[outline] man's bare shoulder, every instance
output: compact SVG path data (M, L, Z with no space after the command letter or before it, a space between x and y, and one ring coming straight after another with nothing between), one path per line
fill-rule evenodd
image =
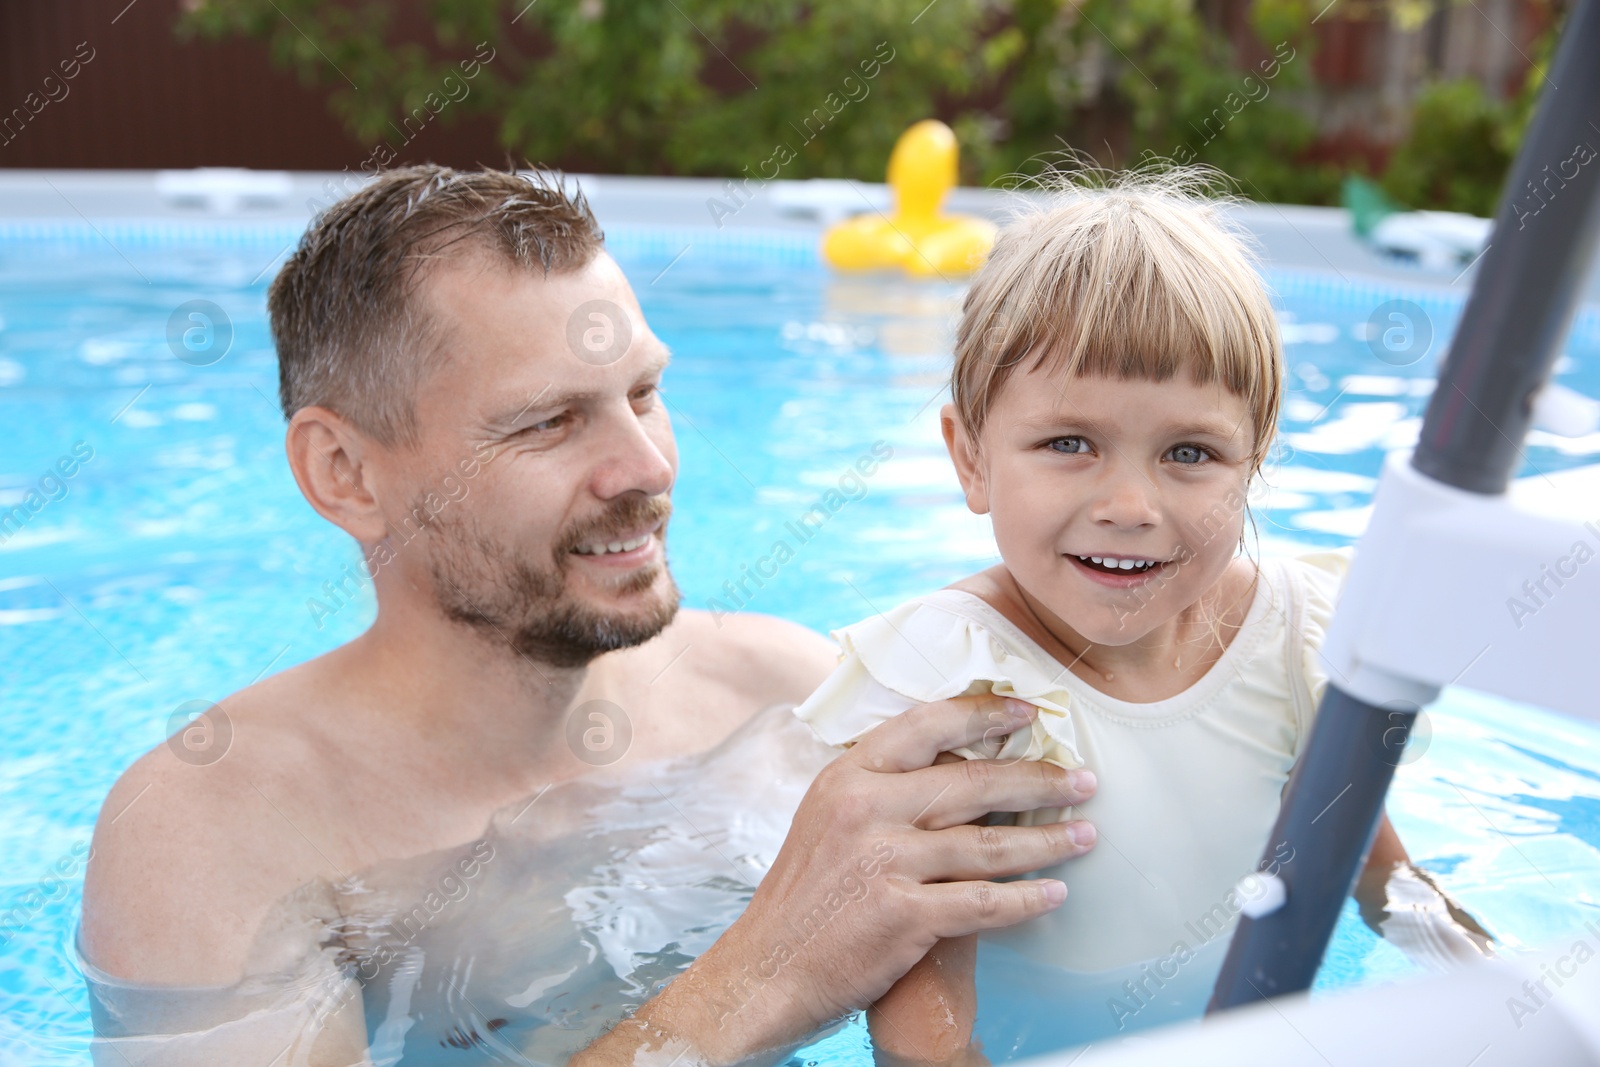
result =
M231 696L131 765L112 788L99 814L85 880L82 937L85 955L99 968L131 981L192 985L226 984L239 978L255 935L272 904L297 887L333 869L299 824L313 833L321 829L314 808L324 761L316 739L281 724L274 712L297 685L280 675Z
M804 700L838 664L838 648L831 640L802 625L773 616L747 613L721 614L689 610L680 612L679 622L689 643L686 658L693 656L697 670L741 691L758 708L777 703L798 703Z
M637 759L658 759L706 751L769 707L801 703L838 663L837 651L828 639L792 622L761 615L720 615L684 609L656 637L641 645L608 654L593 665L577 702L600 697L617 703L629 716L635 731L630 752Z

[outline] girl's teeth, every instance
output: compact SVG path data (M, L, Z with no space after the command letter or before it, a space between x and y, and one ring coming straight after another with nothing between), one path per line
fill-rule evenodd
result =
M1149 560L1135 560L1129 559L1115 560L1107 557L1087 556L1089 557L1079 556L1080 559L1108 568L1128 571L1148 569L1156 565L1157 561Z

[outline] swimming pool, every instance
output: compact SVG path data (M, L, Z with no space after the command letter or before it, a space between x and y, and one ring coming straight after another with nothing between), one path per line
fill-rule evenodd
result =
M0 827L0 1063L88 1064L88 1007L70 950L88 841L100 802L121 768L169 734L174 715L192 700L212 700L354 637L371 621L370 594L334 608L323 588L358 556L345 535L313 515L287 475L264 288L296 229L280 225L193 227L74 223L0 224L0 512L25 503L29 513L0 542L0 790L6 815ZM676 353L665 387L683 457L670 554L687 606L772 612L824 631L989 564L995 555L983 521L966 513L936 430L957 290L952 286L836 279L818 265L808 237L615 227L609 236L655 330ZM1600 903L1600 734L1539 711L1455 690L1427 713L1430 728L1399 772L1389 808L1412 854L1507 943L1539 944L1579 929ZM1284 461L1256 506L1263 552L1348 543L1361 530L1383 451L1414 438L1439 352L1459 312L1458 297L1284 272L1273 275L1292 367L1283 421ZM1412 969L1347 909L1317 986L1324 990L1403 977ZM784 526L835 487L847 501L771 578L747 579ZM1560 380L1600 396L1600 321L1581 316ZM1525 474L1600 462L1600 440L1533 437ZM801 1062L870 1063L862 1028L852 1026L801 1054ZM187 304L199 299L220 307L231 335L222 329L186 348ZM893 452L859 488L841 480L880 441Z

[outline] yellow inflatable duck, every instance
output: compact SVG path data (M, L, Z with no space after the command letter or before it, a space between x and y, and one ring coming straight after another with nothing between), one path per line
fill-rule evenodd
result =
M898 267L915 277L963 277L981 266L993 245L996 229L994 223L974 217L941 214L940 207L949 190L957 184L958 147L953 131L941 121L929 119L916 123L899 137L888 163L887 180L894 192L894 206L888 218L879 213L857 216L830 228L824 235L822 253L827 262L840 270L870 270Z

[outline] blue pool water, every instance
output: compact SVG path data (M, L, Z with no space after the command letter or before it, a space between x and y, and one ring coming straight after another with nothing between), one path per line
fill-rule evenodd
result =
M272 227L185 231L72 223L0 230L0 513L40 489L48 501L0 546L0 924L0 1064L88 1064L87 1002L69 952L89 837L101 800L122 768L167 735L172 713L191 700L212 700L354 637L372 618L371 595L319 621L306 605L357 556L354 545L307 507L287 473L264 289L294 232ZM778 531L839 480L879 440L894 454L747 605L824 631L988 565L996 556L983 522L967 514L938 435L937 414L958 290L949 286L835 279L793 238L617 230L610 238L655 330L676 352L665 388L683 455L670 555L688 606L705 607L769 549ZM1600 902L1600 734L1547 713L1455 690L1428 712L1432 733L1425 751L1400 769L1389 809L1412 854L1508 944L1539 944L1580 928ZM1264 553L1349 543L1361 530L1383 451L1414 440L1439 352L1460 310L1456 299L1286 274L1274 276L1292 370L1283 420L1284 461L1256 506ZM1319 981L1319 990L1396 979L1412 969L1347 911ZM225 311L234 334L226 356L205 367L178 360L168 342L169 317L188 300L209 300ZM1408 297L1434 335L1430 352L1415 362L1375 354L1369 320L1382 303ZM1535 434L1524 474L1600 462L1600 436L1566 442ZM1581 316L1561 380L1600 396L1600 327ZM871 1063L856 1026L807 1051L801 1062ZM66 456L71 477L47 480Z

